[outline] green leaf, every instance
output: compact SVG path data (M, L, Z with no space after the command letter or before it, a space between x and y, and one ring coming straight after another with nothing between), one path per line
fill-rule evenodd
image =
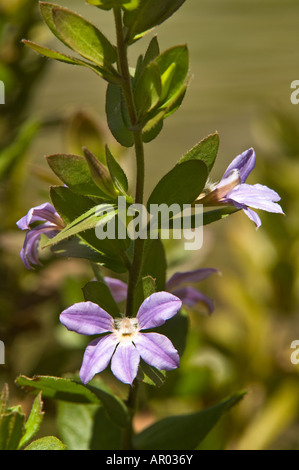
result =
M58 177L65 184L72 190L79 194L87 196L96 197L107 199L107 195L96 185L92 178L88 164L84 157L76 155L66 154L55 154L46 157L47 162L52 170Z
M207 165L209 173L211 171L218 153L219 143L219 135L216 131L216 133L210 135L203 139L190 150L180 159L179 163L189 160L197 159L203 161Z
M151 276L155 281L157 291L161 291L165 290L166 274L167 268L167 264L164 246L161 240L159 238L155 239L149 240L145 242L144 259L142 269L142 277ZM157 259L159 261L157 264Z
M108 170L104 164L94 156L92 152L90 152L85 146L83 149L84 155L89 167L90 173L95 183L100 189L104 194L113 199L118 196L118 192L115 188L110 174L109 174Z
M51 49L40 45L28 40L23 40L22 42L36 52L44 56L61 62L66 63L73 65L82 66L86 67L90 69L103 78L112 83L119 83L120 79L117 73L112 73L112 70L110 73L102 68L86 61L72 57L67 55Z
M106 145L106 158L107 164L111 177L116 188L125 196L128 190L128 181L127 177L125 173L119 164L113 156L108 147Z
M163 127L163 123L165 115L165 110L159 111L158 109L158 112L153 117L149 119L143 128L142 133L143 140L146 144L147 143L151 141L154 140L161 131Z
M63 43L67 46L67 44L64 40L62 36L57 29L53 19L53 15L52 12L53 8L61 8L61 6L56 4L54 4L47 2L39 2L39 3L41 14L45 22L53 34Z
M123 272L127 269L124 263L124 252L126 249L126 240L111 240L109 239L99 240L96 235L95 230L89 230L78 235L92 250L96 250L96 258L91 259L96 262L100 262L104 266L117 272ZM84 196L80 195L65 187L53 187L50 191L50 195L54 206L66 224L70 224L75 219L90 209L94 207L94 201ZM57 250L61 249L73 249L69 246L65 247L58 243L56 246ZM71 240L65 240L65 242L69 242ZM90 259L88 255L86 259Z
M23 435L24 431L25 420L25 416L22 411L19 405L15 407L6 409L4 413L0 415L0 450L16 450Z
M134 142L134 138L132 132L128 128L126 124L127 119L125 119L123 115L124 107L122 104L124 100L121 88L119 85L109 84L107 88L106 99L106 112L108 125L111 132L114 137L121 145L125 147L129 147L133 146Z
M141 359L139 366L139 370L138 372L141 380L145 383L152 386L160 387L165 384L166 378L166 373L165 371L161 371L151 366L146 363Z
M47 436L34 441L24 449L27 450L35 450L33 451L39 450L43 451L50 450L55 451L62 450L66 450L66 445L62 443L59 439L53 436Z
M113 208L112 204L107 204L103 203L96 206L92 208L77 218L68 225L62 230L54 237L46 242L44 246L45 247L51 246L74 235L77 235L87 230L98 227L101 225L105 225L115 217L117 213L117 209Z
M116 450L120 448L121 440L121 429L115 425L112 421L108 419L103 408L97 405L83 405L64 402L58 402L58 412L57 421L59 433L61 437L67 446L68 450Z
M163 107L164 108L168 106L181 90L185 82L189 68L189 53L186 45L179 45L168 49L156 58L154 62L157 66L160 73L162 84L162 90L159 108Z
M65 44L83 57L90 60L101 67L108 68L117 60L117 56L115 48L103 34L92 24L80 16L65 8L59 7L52 7L52 13L53 21L56 29Z
M95 386L89 385L86 386L71 379L46 376L34 376L32 379L21 375L16 380L17 385L29 391L41 391L44 397L75 403L85 403L102 404L104 407L108 415L117 425L122 427L127 425L128 416L127 415L127 410L123 402L117 397L99 380L94 380Z
M177 165L161 179L152 192L148 201L148 207L149 213L151 204L166 204L169 209L172 204L177 204L181 206L184 204L191 204L201 192L207 179L207 167L203 162L196 160L190 160Z
M57 256L69 258L79 258L86 259L95 263L101 263L105 262L105 258L102 253L99 252L94 248L88 244L83 240L78 237L74 237L62 241L52 247L51 246L51 251Z
M120 316L119 308L113 298L109 288L104 282L96 281L92 281L88 283L83 287L83 292L85 301L90 301L98 305L105 310L112 316L115 318Z
M146 66L136 82L134 88L134 95L138 118L142 118L148 112L157 105L160 99L161 94L162 90L162 86L161 79L158 67L155 63L151 62Z
M35 399L33 403L31 411L27 420L25 424L25 432L20 441L18 447L21 448L27 445L33 437L38 431L42 422L44 414L42 410L43 404L41 391Z
M177 9L181 7L185 0L140 0L138 8L131 11L126 11L124 15L124 23L128 30L126 38L127 43L131 43L143 36L146 32L167 20Z
M135 436L134 440L135 448L145 450L194 450L202 441L210 431L217 423L224 413L228 411L242 399L245 393L239 392L226 400L214 406L192 414L172 416L162 419Z
M141 278L137 284L134 294L134 303L132 315L137 313L142 302L148 297L155 292L156 292L156 284L154 279L150 276L146 276Z
M87 3L94 5L104 10L109 10L113 8L114 7L121 7L126 10L133 10L137 8L139 3L139 0L87 0Z

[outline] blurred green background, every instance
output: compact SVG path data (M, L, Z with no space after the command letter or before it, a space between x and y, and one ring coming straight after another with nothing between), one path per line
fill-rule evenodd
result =
M213 173L214 180L220 179L228 163L238 154L253 146L257 155L257 166L247 182L265 184L280 193L285 216L261 213L263 225L258 231L242 212L204 228L204 247L197 253L184 253L181 244L168 243L169 275L176 270L216 267L223 273L205 281L198 287L214 299L216 308L212 317L190 312L191 331L180 369L171 374L164 387L157 390L145 386L135 426L140 429L157 418L170 414L192 411L208 406L241 389L249 390L243 402L227 415L208 436L201 449L299 449L299 366L291 362L291 342L299 338L298 288L299 284L299 200L299 107L290 103L291 82L299 78L299 4L297 0L188 0L179 12L156 30L162 50L173 45L187 43L190 51L192 79L182 108L166 122L162 134L146 147L147 195L164 173L168 171L186 151L207 135L217 130L220 135L220 151ZM48 186L57 182L45 164L44 154L75 151L83 143L99 149L103 140L112 140L105 123L105 83L90 71L40 58L21 44L22 37L50 46L58 45L41 21L36 0L0 0L0 78L6 85L6 105L0 105L0 214L0 338L5 344L5 365L0 365L0 388L7 381L10 387L12 404L21 403L26 411L32 400L14 386L14 379L20 374L58 375L79 370L84 342L65 332L58 323L58 314L73 302L82 300L81 288L94 274L85 262L52 258L43 252L43 267L27 272L18 256L25 235L16 230L15 222L33 206L48 200ZM112 15L83 4L83 0L56 0L55 3L71 8L94 22L114 42ZM46 401L46 414L41 433L56 432L54 404ZM133 46L130 55L132 66L151 38L151 33ZM134 177L134 159L131 150L118 151L130 175Z

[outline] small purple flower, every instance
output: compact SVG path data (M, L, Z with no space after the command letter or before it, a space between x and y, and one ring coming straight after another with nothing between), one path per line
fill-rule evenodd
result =
M204 280L214 273L219 273L219 270L212 268L204 268L192 271L175 273L166 283L165 290L173 294L180 299L184 304L190 308L193 308L202 303L206 306L210 315L214 310L214 304L213 300L194 287L185 284L196 283ZM117 303L125 300L127 296L127 284L120 280L109 277L105 277L104 279L110 290L114 299Z
M29 230L26 234L24 243L20 253L20 256L24 264L27 269L33 269L32 265L39 265L40 263L38 259L38 247L42 233L45 234L50 238L54 237L58 232L64 228L64 223L53 206L47 202L38 206L34 207L29 210L28 213L17 222L17 226L22 230ZM36 226L32 229L30 225L40 221L45 222Z
M142 303L136 317L122 317L115 319L108 313L96 304L92 302L83 302L75 304L63 311L60 315L60 321L69 330L85 335L105 334L89 343L85 351L79 376L84 384L91 381L94 375L102 371L111 363L111 369L116 378L126 384L132 384L137 374L140 358L150 365L161 370L171 370L179 367L179 355L171 342L166 336L156 333L142 331L160 326L175 315L181 307L182 302L176 297L166 292L159 292L151 295Z
M218 184L210 186L207 191L197 199L197 202L204 205L234 205L237 209L242 209L249 218L255 223L258 228L261 224L260 217L251 208L264 210L268 212L279 213L283 213L282 208L276 203L280 200L280 196L273 190L264 185L258 184L250 185L245 183L248 176L255 167L256 157L254 150L252 148L245 151L234 159L227 168L221 180Z

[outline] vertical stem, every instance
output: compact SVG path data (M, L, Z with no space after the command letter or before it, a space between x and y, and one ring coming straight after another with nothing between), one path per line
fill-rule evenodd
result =
M144 149L142 135L142 131L138 129L138 121L136 108L131 83L127 53L127 45L125 42L123 34L123 26L121 9L115 6L114 13L117 41L119 71L122 77L122 88L129 116L133 133L136 161L136 182L135 203L143 204L144 184L144 174L145 170L144 159ZM128 290L126 311L128 316L132 313L133 307L134 293L139 277L142 264L143 246L144 241L138 237L135 241L133 262L129 274Z
M127 45L124 38L123 31L123 25L121 8L116 7L113 9L116 29L118 56L118 65L122 80L122 89L127 108L133 135L136 160L136 178L135 203L143 204L144 186L144 174L145 170L144 159L144 149L142 136L142 132L138 126L138 117L134 99L129 68L127 52ZM137 238L134 244L134 253L132 265L130 267L129 272L128 289L126 311L127 316L132 315L134 302L134 294L139 278L142 265L143 251L143 239ZM133 450L133 445L132 441L133 435L133 430L132 423L136 408L138 385L136 379L130 390L127 405L130 416L130 421L127 427L123 430L122 441L122 449L129 450Z
M121 441L122 450L133 450L133 428L132 423L134 415L136 410L137 404L138 387L138 383L139 382L135 381L130 389L129 395L126 403L129 413L129 423L127 427L123 429L122 436L122 443Z

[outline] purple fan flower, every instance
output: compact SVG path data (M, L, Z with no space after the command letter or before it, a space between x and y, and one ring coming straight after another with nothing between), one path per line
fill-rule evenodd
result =
M160 326L175 315L181 307L182 302L176 297L166 292L159 292L151 295L142 303L135 318L123 317L115 319L98 305L92 302L83 302L75 304L62 312L60 316L60 321L69 330L86 335L104 334L90 343L85 350L83 361L80 371L80 378L85 385L98 373L102 371L111 363L111 369L116 378L126 384L132 384L137 374L140 358L150 365L161 370L171 370L179 367L179 355L171 342L166 336L156 333L142 331Z
M165 290L173 294L180 299L184 304L190 308L194 308L199 304L204 304L210 314L214 311L214 304L213 300L194 287L186 285L187 284L199 282L204 280L214 273L219 273L219 270L212 268L205 268L192 271L180 273L180 272L174 274L166 283ZM120 280L109 277L105 277L104 279L110 290L114 299L117 303L125 300L127 296L127 284Z
M26 234L24 243L20 253L20 256L24 264L27 269L33 269L31 265L39 265L38 254L38 247L42 233L45 234L50 238L54 237L58 232L64 228L64 223L53 206L48 203L44 203L29 210L28 213L17 222L17 226L22 230L29 230ZM32 224L40 221L45 222L32 228L29 226Z
M283 213L282 208L276 203L280 200L280 196L273 190L264 185L258 184L250 185L245 183L248 176L255 167L256 157L254 150L251 148L238 156L232 161L226 170L221 180L217 185L213 185L206 194L201 195L197 200L199 204L208 205L222 205L220 204L233 205L238 209L242 209L249 218L255 223L258 228L261 224L260 217L251 208L264 210L268 212L279 213Z

